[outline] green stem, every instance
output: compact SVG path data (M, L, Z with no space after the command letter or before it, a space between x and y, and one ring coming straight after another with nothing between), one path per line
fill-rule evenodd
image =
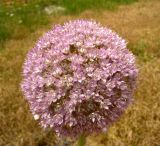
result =
M84 146L86 142L86 137L83 135L82 134L79 138L78 142L78 146Z

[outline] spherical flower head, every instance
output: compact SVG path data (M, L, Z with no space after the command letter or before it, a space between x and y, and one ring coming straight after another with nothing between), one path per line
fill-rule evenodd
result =
M30 106L31 111L34 116L35 120L38 120L41 126L45 128L50 127L60 136L65 136L76 137L82 134L87 135L91 133L97 133L105 130L115 121L119 118L132 100L133 92L135 88L135 83L137 75L137 69L135 63L135 58L131 52L127 49L125 40L124 40L111 30L100 25L93 21L81 20L75 20L64 24L56 26L42 37L37 43L33 49L29 51L23 67L23 80L21 86L24 94Z

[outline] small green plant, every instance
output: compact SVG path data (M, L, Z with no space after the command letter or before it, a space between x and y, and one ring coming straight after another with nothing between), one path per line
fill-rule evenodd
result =
M133 44L132 50L135 55L139 57L139 59L143 60L144 61L148 61L153 57L152 54L147 51L147 49L149 46L149 45L145 39L140 39L134 46Z
M35 0L37 1L29 2L31 3L17 4L16 3L14 4L9 6L3 5L5 4L0 5L0 38L1 46L6 40L11 39L21 39L26 36L27 36L27 32L32 32L34 31L41 26L44 25L48 24L49 20L47 16L44 12L43 10L45 6L50 4L52 3L48 3L41 1Z

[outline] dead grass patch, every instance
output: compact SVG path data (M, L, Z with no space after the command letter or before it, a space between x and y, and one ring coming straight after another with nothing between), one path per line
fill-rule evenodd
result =
M158 146L160 143L160 97L160 55L160 41L159 43L160 35L160 2L156 0L154 1L142 1L129 6L121 6L116 12L104 11L103 13L88 11L78 16L70 16L54 17L52 25L65 22L65 21L78 18L94 19L118 32L122 36L127 39L129 43L128 46L136 55L139 66L139 74L137 90L135 96L135 103L130 107L128 109L121 119L110 128L108 134L101 134L97 136L90 136L87 140L87 146ZM21 71L22 71L21 67L27 52L34 44L38 37L51 27L51 25L40 30L21 40L10 40L5 47L0 53L0 126L0 145L4 145L23 146L27 145L32 146L49 145L53 145L55 141L53 133L49 131L43 131L33 119L29 111L29 108L20 91Z

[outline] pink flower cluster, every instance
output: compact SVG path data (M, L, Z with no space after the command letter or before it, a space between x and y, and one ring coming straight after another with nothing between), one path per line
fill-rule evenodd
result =
M87 135L94 132L106 131L106 128L118 119L128 105L132 100L133 92L135 88L135 83L137 75L137 69L135 63L135 58L131 52L126 47L126 42L124 40L111 30L100 25L93 21L80 20L76 20L63 24L65 25L57 25L40 39L35 46L28 54L23 67L23 80L21 86L24 94L29 103L31 111L34 116L35 120L38 120L41 126L45 128L50 127L60 136L72 136L70 137L78 136L83 133Z

